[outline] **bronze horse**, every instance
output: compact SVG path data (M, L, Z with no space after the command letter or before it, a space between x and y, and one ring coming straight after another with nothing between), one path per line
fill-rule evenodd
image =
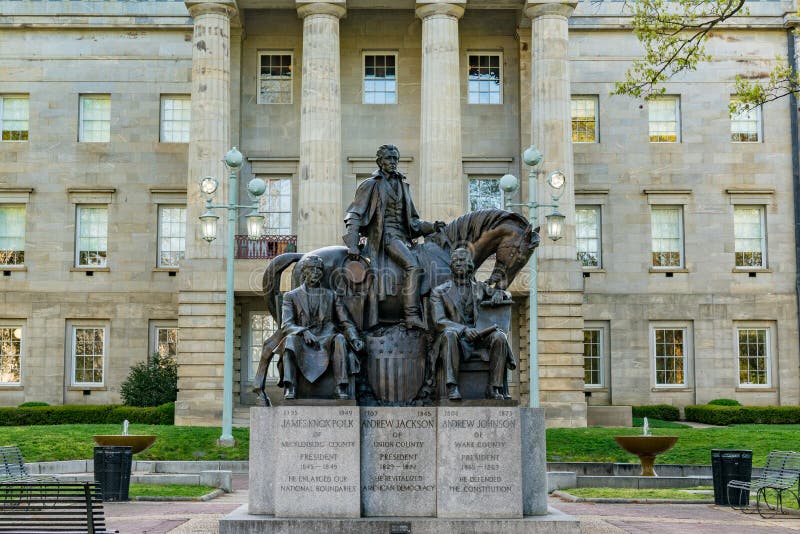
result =
M476 270L490 256L495 255L495 267L486 282L498 288L506 289L525 264L539 243L539 236L524 217L516 213L497 209L470 212L455 219L438 232L427 237L424 243L413 249L426 273L420 292L424 296L432 288L452 278L449 266L451 251L459 247L468 248L472 254ZM373 276L384 276L398 291L390 291L385 301L364 304L370 298L353 285L352 272L345 268L348 261L346 246L329 246L311 252L324 260L323 285L346 297L347 302L360 301L355 307L354 320L361 330L367 330L379 322L399 322L402 318L403 303L400 290L403 272L392 264L386 273L369 273ZM262 279L262 287L267 307L274 320L279 323L279 299L281 274L289 267L303 258L303 253L285 253L274 258L267 266ZM270 404L264 390L267 369L273 350L281 339L280 329L265 342L259 367L254 380L254 390L262 400ZM292 274L292 288L300 285L300 274L296 268ZM369 277L362 283L369 286Z

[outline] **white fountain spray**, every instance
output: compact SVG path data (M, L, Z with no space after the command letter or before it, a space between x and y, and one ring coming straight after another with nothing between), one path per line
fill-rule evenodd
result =
M648 418L644 416L643 427L643 436L648 436L650 435Z
M128 433L129 421L127 419L123 421L123 435L126 435L127 437Z

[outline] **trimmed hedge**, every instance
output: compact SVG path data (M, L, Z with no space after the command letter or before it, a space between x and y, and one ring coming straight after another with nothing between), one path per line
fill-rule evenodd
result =
M712 400L707 403L708 405L727 406L741 406L741 404L738 400L723 398L719 398L721 399L716 399Z
M74 405L6 408L0 408L0 426L58 425L63 424L120 424L127 419L130 423L160 425L174 425L174 403L168 403L160 406L144 408L115 405L85 406Z
M686 420L715 425L746 424L800 424L800 406L730 406L708 405L691 405L684 408Z
M677 421L680 417L680 410L674 406L663 404L655 405L632 406L632 417L637 418L642 418L646 417L654 419L659 419L665 421Z

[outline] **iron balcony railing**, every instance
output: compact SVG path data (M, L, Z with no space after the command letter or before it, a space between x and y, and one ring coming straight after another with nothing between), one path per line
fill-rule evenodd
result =
M238 259L271 259L283 253L296 251L297 235L268 235L252 241L247 235L235 235L235 257Z

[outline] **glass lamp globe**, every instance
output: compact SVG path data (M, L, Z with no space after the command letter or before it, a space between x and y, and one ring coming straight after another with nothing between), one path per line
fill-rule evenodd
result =
M208 176L201 179L200 184L200 188L203 193L210 196L215 193L218 187L219 183L214 177Z
M263 224L264 220L264 216L255 211L253 211L245 217L248 231L248 236L250 240L257 240L261 238L262 234Z
M557 241L563 237L563 227L565 216L556 211L546 216L547 233L549 238L554 241Z
M199 217L201 224L201 237L209 243L215 240L217 236L217 221L219 217L209 210Z
M566 181L566 177L562 171L556 170L549 175L548 180L549 185L554 189L559 190L563 188Z

